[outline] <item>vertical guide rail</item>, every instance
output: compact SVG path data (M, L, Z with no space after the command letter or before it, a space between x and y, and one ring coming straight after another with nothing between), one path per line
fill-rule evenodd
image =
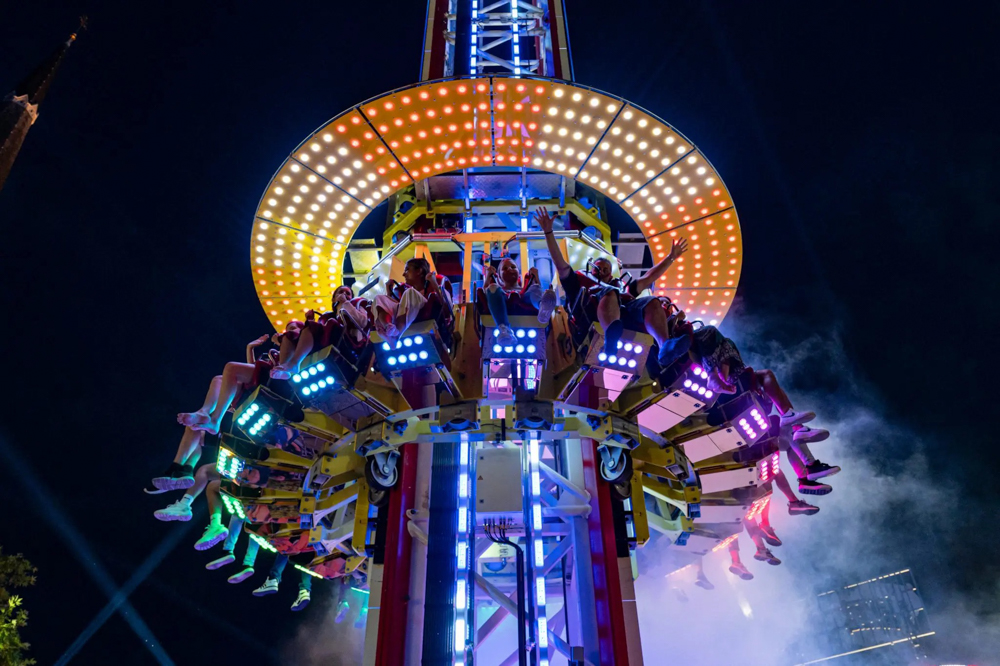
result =
M539 433L533 430L529 432L527 446L528 454L527 458L528 464L530 515L531 522L529 551L530 573L528 580L534 583L534 597L537 661L533 662L541 666L549 666L548 631L546 609L546 598L544 565L545 561L544 540L542 528L541 494L539 460Z
M457 645L465 646L467 628L464 620L458 628L455 611L456 581L458 577L458 565L462 559L459 547L459 504L458 489L461 446L443 442L433 444L428 530L428 537L422 655L423 666L454 666ZM468 521L468 512L466 508L464 520ZM395 640L390 636L385 636L383 640Z
M455 555L456 566L455 599L455 665L470 663L474 647L475 625L474 621L470 622L470 610L474 605L469 600L474 594L471 577L470 556L472 543L471 536L472 531L471 526L475 524L474 505L471 500L471 476L470 471L472 463L471 447L467 433L463 432L458 444L459 452L458 480L457 493L458 499L457 506L458 514Z

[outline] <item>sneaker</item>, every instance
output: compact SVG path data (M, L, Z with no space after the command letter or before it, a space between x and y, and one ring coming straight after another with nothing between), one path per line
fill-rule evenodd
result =
M253 595L259 597L265 596L276 593L278 590L279 582L275 579L268 577L264 584L259 587L252 592Z
M838 466L831 466L817 460L806 467L806 477L808 480L815 481L821 478L834 475L840 472L841 468Z
M789 515L812 515L820 511L819 507L811 505L802 500L796 500L788 503L788 511Z
M673 363L687 354L691 346L691 338L688 334L666 340L660 347L658 355L658 361L661 369L665 369Z
M550 320L557 303L556 294L551 290L546 290L541 298L538 309L538 321L543 324L547 324Z
M346 617L349 611L350 607L349 603L346 601L341 601L338 605L337 609L337 613L335 617L335 623L339 623L343 621Z
M791 410L785 414L780 416L780 425L784 427L804 424L812 420L817 416L812 412L802 412Z
M166 507L154 512L154 517L161 521L179 521L186 522L190 520L192 516L192 510L190 504L181 500L179 500Z
M234 556L230 551L223 556L212 561L205 565L207 570L215 570L232 563L236 560Z
M778 547L782 545L782 541L777 536L772 526L768 525L759 525L765 542L771 546Z
M695 583L695 585L703 589L708 590L713 590L715 586L703 575L699 575Z
M187 489L194 485L193 467L190 465L181 465L177 463L171 463L164 475L159 477L153 477L152 482L153 486L161 490L170 490Z
M206 528L202 537L198 539L194 545L195 549L201 551L209 549L226 539L228 536L228 529L219 523L211 522Z
M733 564L729 567L729 571L744 580L750 581L754 578L753 574L741 563Z
M834 489L830 486L823 483L806 479L799 479L799 490L801 494L821 496L828 494Z
M165 493L171 491L168 489L161 489L151 485L142 488L144 493L150 495L156 495Z
M309 605L311 597L310 590L300 589L296 600L291 607L291 611L300 611L304 609Z
M609 356L617 355L618 351L618 343L624 328L620 319L611 323L605 332L603 352Z
M497 344L503 347L514 346L517 341L509 326L505 325L499 325L499 334L496 340Z
M765 548L759 548L754 555L754 559L765 562L770 565L776 566L781 564L781 560L775 557L768 548L764 547Z
M227 579L228 583L237 584L242 582L254 574L254 567L246 566L239 572L232 575Z
M818 442L826 440L829 436L829 431L822 429L814 429L806 426L803 426L796 429L793 435L794 442L811 443Z

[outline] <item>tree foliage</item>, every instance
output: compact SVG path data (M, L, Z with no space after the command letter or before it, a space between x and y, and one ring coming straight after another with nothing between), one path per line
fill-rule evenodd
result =
M35 583L36 569L21 554L13 555L4 555L0 546L0 666L30 666L36 662L23 656L30 646L21 640L19 630L27 624L28 614L22 607L22 600L19 596L12 594L10 590L31 586Z

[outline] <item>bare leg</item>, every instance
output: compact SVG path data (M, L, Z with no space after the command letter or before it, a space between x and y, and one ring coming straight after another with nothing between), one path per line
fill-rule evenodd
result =
M658 345L661 345L669 339L668 320L665 311L658 301L649 303L644 309L643 313L645 326L647 333L655 339Z
M621 314L618 299L614 294L607 294L600 299L597 309L597 313L599 322L606 332L612 323L621 320Z
M780 414L784 414L792 410L792 405L787 395L780 386L773 372L769 370L757 371L757 379L766 395L770 398L777 408Z
M222 377L222 384L218 401L212 412L210 421L193 428L206 431L212 434L218 434L223 416L230 406L240 386L249 383L253 377L254 366L250 364L231 362L226 365Z
M731 559L732 565L743 566L740 558L739 539L737 538L732 540L729 544L728 548Z
M216 478L208 483L206 487L206 499L210 516L210 520L215 520L214 516L219 515L221 519L222 508L223 504L221 498L220 486L221 482L216 474Z
M186 491L185 495L195 498L199 495L214 481L217 487L220 477L213 463L207 463L199 467L195 473L195 484Z
M282 373L296 373L303 359L312 351L315 340L313 333L309 327L304 327L301 332L293 352L288 357L286 361L280 361L271 371L271 377L280 377Z
M292 354L296 347L296 343L291 340L289 336L282 337L279 349L279 365L284 365Z
M767 500L762 508L760 515L759 524L761 527L770 528L769 517L769 511L771 502ZM787 479L786 484L787 486Z
M194 430L189 427L185 427L184 433L179 444L174 460L177 464L194 466L200 458L201 453L204 441L204 432Z
M177 417L178 422L186 426L192 426L206 423L210 420L210 416L218 401L219 396L223 380L222 376L215 376L211 381L203 406L194 412L188 413L180 413Z

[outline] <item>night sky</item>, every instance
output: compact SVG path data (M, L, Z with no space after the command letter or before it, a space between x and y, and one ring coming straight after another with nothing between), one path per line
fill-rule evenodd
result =
M303 618L288 612L294 585L267 600L250 597L254 581L231 587L191 546L204 524L203 500L184 535L180 523L160 524L151 515L170 496L146 497L140 488L171 459L181 431L173 416L200 406L208 379L269 328L248 275L248 235L259 196L282 159L312 130L352 104L418 79L425 7L421 0L372 3L112 2L42 2L0 4L0 93L5 93L75 28L77 15L88 12L92 25L70 50L0 197L0 315L7 331L5 386L0 411L0 495L5 509L0 541L6 553L23 552L39 569L37 586L24 593L31 618L25 635L39 664L54 664L109 600L92 575L96 566L122 586L167 538L177 544L129 599L164 649L179 664L276 663ZM887 419L920 436L859 452L891 477L913 447L924 447L934 474L962 494L945 540L928 533L909 561L923 581L933 622L933 596L989 589L1000 575L996 534L998 459L994 400L1000 289L1000 133L997 129L998 5L991 3L613 2L567 3L576 81L623 96L669 121L702 149L728 184L740 215L746 254L737 308L746 317L764 317L768 339L783 346L817 333L842 343L850 362L841 367L804 367L795 385L833 393L846 381L870 387ZM115 614L80 651L74 663L156 663L128 624Z

